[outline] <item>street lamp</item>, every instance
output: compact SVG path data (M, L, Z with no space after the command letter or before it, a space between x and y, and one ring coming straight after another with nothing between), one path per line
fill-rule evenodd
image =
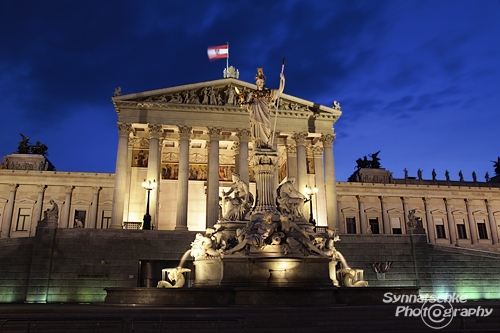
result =
M151 181L148 181L144 180L142 184L143 188L147 191L147 199L146 214L144 215L143 222L143 230L151 230L151 216L149 213L150 193L155 187L156 189L156 183L154 179L151 183Z
M306 193L309 197L310 210L310 214L309 223L315 226L316 224L316 223L313 217L313 211L312 200L312 196L318 192L318 189L315 187L311 188L306 185L306 190L305 188Z

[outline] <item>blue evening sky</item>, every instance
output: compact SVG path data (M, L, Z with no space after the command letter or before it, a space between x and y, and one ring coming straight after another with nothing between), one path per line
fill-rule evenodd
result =
M402 179L404 167L412 177L422 168L424 179L430 179L433 168L442 180L446 169L456 181L461 169L467 181L474 170L481 181L486 172L493 176L493 161L499 156L500 92L500 0L430 0L218 1L116 1L78 0L16 1L0 0L0 113L0 156L16 152L21 132L29 137L31 144L40 141L48 146L49 158L59 171L114 172L118 136L116 126L117 118L111 100L114 89L120 85L124 94L222 78L225 60L209 61L205 52L208 46L230 43L230 64L240 70L240 79L253 83L256 67L263 67L270 89L278 86L282 57L287 59L285 93L328 106L335 100L341 103L343 115L336 124L335 157L337 180L345 181L354 170L356 159L380 150L381 165Z

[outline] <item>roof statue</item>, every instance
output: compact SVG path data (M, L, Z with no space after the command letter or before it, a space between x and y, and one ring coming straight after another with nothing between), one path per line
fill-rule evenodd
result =
M380 149L378 152L371 154L367 155L373 159L371 161L367 159L367 156L364 156L363 159L359 158L356 161L358 170L362 168L371 168L376 169L380 168L380 158L378 158L378 154L380 153Z
M497 176L500 175L500 157L498 157L497 161L490 161L493 162L494 166L494 171Z
M29 138L24 135L21 132L20 134L23 140L19 142L18 151L19 154L32 154L45 156L49 154L47 152L48 148L45 144L41 144L39 140L35 145L30 145L29 142Z

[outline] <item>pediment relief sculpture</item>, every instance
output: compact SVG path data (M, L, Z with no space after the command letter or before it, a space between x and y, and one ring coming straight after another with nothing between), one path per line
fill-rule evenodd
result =
M128 102L136 102L139 107L165 107L170 104L180 104L206 106L211 106L238 107L240 103L234 87L239 89L245 95L250 93L251 89L241 86L236 86L232 84L227 85L202 87L197 89L177 91L158 95L151 96L133 101L129 100ZM309 106L296 102L288 100L282 97L278 108L279 110L297 112L310 112L317 113Z

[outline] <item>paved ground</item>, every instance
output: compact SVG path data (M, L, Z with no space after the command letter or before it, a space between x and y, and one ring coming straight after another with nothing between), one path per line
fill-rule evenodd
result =
M100 304L0 304L0 333L9 332L125 332L260 332L288 332L416 332L500 332L500 301L486 302L469 302L464 307L469 309L493 309L488 317L453 317L445 329L430 329L419 316L412 317L404 316L403 312L396 317L397 305L381 305L357 306L342 305L327 307L280 307L174 308L143 306L115 306ZM420 306L413 306L412 309L420 309ZM438 321L444 318L434 318Z

